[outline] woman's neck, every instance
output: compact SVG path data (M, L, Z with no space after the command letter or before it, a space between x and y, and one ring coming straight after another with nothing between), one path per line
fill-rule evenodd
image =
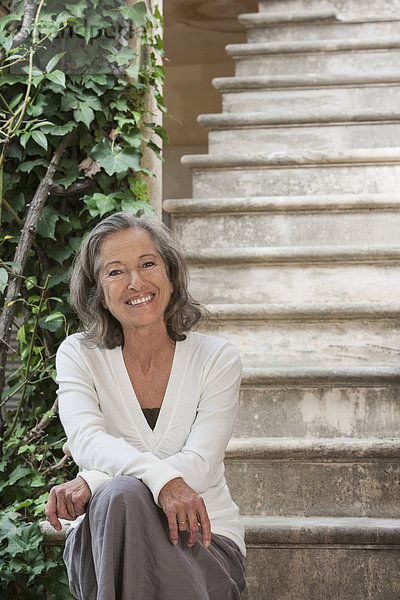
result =
M123 354L125 361L131 365L136 364L144 374L148 373L154 362L158 362L169 358L173 355L175 347L175 342L170 339L167 333L165 325L163 328L157 328L157 332L154 328L144 328L134 331L124 331L124 339Z

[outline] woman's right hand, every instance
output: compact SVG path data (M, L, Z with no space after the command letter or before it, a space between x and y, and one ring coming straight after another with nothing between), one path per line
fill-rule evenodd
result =
M178 543L178 531L185 531L189 528L189 533L187 543L188 547L193 546L197 539L200 524L202 531L202 542L205 547L209 546L211 542L211 526L210 522L203 498L198 494L180 478L175 478L164 485L159 494L158 500L162 509L167 516L171 541L174 546Z
M56 486L51 489L45 512L48 521L58 531L62 529L62 525L58 519L74 520L79 516L86 512L86 507L91 497L91 491L87 483L83 478L79 476L73 480Z

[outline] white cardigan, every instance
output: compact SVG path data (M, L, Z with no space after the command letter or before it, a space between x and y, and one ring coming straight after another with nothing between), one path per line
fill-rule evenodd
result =
M241 362L237 349L229 343L219 338L191 332L183 342L177 342L170 377L156 425L153 431L148 424L137 399L124 363L121 346L110 350L87 344L83 334L70 335L61 345L57 353L57 374L60 417L68 439L68 445L75 462L83 470L79 473L87 482L92 492L111 477L125 475L133 476L143 481L150 490L157 505L160 490L170 480L180 477L204 499L211 523L213 533L224 535L234 541L245 556L244 533L237 506L233 503L224 475L224 453L236 421L241 373Z

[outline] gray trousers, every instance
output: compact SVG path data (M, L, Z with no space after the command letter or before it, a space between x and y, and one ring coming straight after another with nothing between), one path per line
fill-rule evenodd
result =
M67 537L64 556L72 594L79 600L240 600L240 592L245 588L243 560L240 551L234 542L223 536L213 534L211 544L207 549L198 541L189 549L186 544L187 532L180 533L179 545L173 546L170 541L167 520L162 510L155 505L151 493L142 482L132 477L117 477L104 484L93 494L84 519L77 527L70 530Z

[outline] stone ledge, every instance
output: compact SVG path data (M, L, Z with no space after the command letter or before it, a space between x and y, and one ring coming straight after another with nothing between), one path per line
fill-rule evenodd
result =
M371 366L348 366L328 364L324 366L310 366L308 362L303 364L292 364L288 366L279 366L269 365L265 367L244 367L241 387L253 388L274 387L286 388L296 386L303 386L313 388L323 385L349 387L400 386L400 366L396 364L390 366L386 364L375 364Z
M323 11L306 11L274 13L249 13L239 15L238 18L239 22L246 28L258 27L262 26L298 23L312 23L324 21L333 22L342 22L341 18L337 16L336 12L329 10L325 10Z
M396 148L373 148L324 151L312 151L301 153L296 152L252 153L224 153L212 155L208 154L183 155L180 162L186 167L192 170L207 169L234 169L257 168L283 168L321 166L333 166L384 165L400 164L400 147Z
M276 54L325 53L371 50L384 50L388 52L392 49L396 49L400 48L400 38L370 38L359 40L348 40L338 39L284 42L274 42L270 43L258 42L242 44L228 44L225 49L228 55L235 59L238 59L249 56L271 55Z
M260 546L275 545L292 547L308 545L334 545L357 546L361 545L378 546L380 550L386 547L400 549L400 519L348 518L312 517L295 518L285 517L260 517L242 516L246 534L246 545L251 546Z
M245 526L246 542L249 546L256 545L279 544L291 545L316 544L375 544L381 547L385 545L400 545L400 519L343 518L320 518L261 517L243 516L242 520ZM65 523L63 529L59 532L53 529L47 521L42 521L40 525L46 545L64 546L66 534L69 528L69 523Z
M373 110L361 110L356 107L345 111L341 107L337 110L331 108L329 112L322 114L318 114L317 110L311 105L309 111L303 109L291 114L288 110L280 112L279 106L275 114L271 115L260 112L250 113L252 112L235 113L231 112L219 114L204 114L198 115L197 120L200 125L209 130L218 130L252 128L259 128L265 126L279 125L280 127L311 124L312 125L321 123L326 124L350 124L384 122L398 122L400 118L399 112L392 109L379 111Z
M393 194L333 194L329 195L243 197L229 198L181 199L169 199L164 201L163 210L176 217L187 216L202 216L216 214L259 213L257 212L268 213L317 212L340 212L349 211L353 212L392 209L400 209L400 197Z
M345 264L351 263L355 264L400 263L400 246L308 246L300 247L268 247L209 249L184 252L186 259L190 265L208 266L218 264L228 265L249 264L322 264L340 263Z
M40 530L44 537L44 541L46 545L53 546L63 546L65 542L66 535L71 525L71 522L63 519L61 519L62 527L61 531L58 531L53 528L48 521L44 521L40 522Z
M320 321L336 321L359 319L377 320L386 319L400 319L400 304L392 303L387 304L372 302L367 303L351 302L320 303L314 302L299 304L278 303L260 304L211 304L205 305L210 312L210 321L234 321L269 320Z
M229 442L226 453L226 461L241 459L246 460L266 460L270 461L277 460L296 460L310 462L316 461L343 462L367 462L379 460L388 461L400 459L400 438L392 439L368 438L359 439L351 438L236 438Z
M236 92L256 90L261 90L281 88L293 88L297 89L310 88L341 87L341 86L354 87L376 85L388 85L400 83L400 76L398 70L384 72L378 72L375 74L355 74L349 75L345 73L341 74L323 75L318 74L272 75L225 77L214 78L212 81L213 86L221 92Z

